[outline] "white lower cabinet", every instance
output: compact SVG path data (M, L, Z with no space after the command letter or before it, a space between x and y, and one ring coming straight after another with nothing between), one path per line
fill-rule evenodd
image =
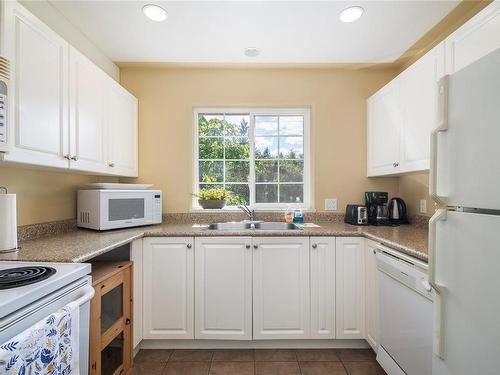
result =
M304 339L310 337L310 296L309 273L309 237L264 237L254 238L253 247L253 339Z
M376 263L376 249L377 243L370 240L365 240L365 272L366 278L365 282L366 290L366 309L365 313L366 319L366 340L375 352L378 348L379 332L379 276Z
M209 238L195 238L195 339L252 340L252 239L248 237L211 237Z
M320 339L331 339L335 338L335 238L331 237L310 237L310 266L311 322L311 328L310 337Z
M143 276L144 306L144 319L143 338L148 339L194 339L194 257L193 238L187 237L178 238L164 237L144 238L144 272Z
M135 349L139 345L143 338L143 320L144 322L143 309L144 304L143 301L143 267L144 264L143 259L143 239L137 239L130 244L130 258L133 262L133 289L132 293L133 305L133 348Z
M364 238L360 237L336 237L336 339L365 339L365 257Z

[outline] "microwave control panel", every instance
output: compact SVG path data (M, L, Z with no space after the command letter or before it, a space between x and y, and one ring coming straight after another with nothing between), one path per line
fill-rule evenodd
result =
M162 221L162 201L161 192L155 192L153 198L153 223L161 223Z
M0 92L0 146L5 145L7 140L7 123L6 119L7 97L5 94Z

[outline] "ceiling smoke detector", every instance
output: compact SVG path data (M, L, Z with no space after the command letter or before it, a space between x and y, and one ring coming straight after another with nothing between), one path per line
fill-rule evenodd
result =
M359 19L362 15L364 11L363 7L357 6L351 6L341 11L339 18L342 22L348 23L353 22Z
M248 57L255 57L259 55L260 54L260 50L256 47L247 47L246 49L245 47L244 54Z
M161 22L167 19L168 14L166 10L163 8L157 5L153 4L146 4L142 9L143 12L146 17L152 20L157 22Z

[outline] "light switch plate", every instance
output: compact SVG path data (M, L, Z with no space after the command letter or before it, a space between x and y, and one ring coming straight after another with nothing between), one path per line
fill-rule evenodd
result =
M333 211L337 210L337 199L335 198L329 198L325 199L325 210L333 210Z
M427 200L425 199L421 199L420 202L420 213L427 213Z

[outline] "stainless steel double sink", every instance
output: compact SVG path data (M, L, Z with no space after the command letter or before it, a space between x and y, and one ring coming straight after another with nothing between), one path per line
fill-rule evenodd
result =
M262 222L258 221L254 222L248 222L245 221L241 222L229 222L213 223L208 226L207 230L228 231L288 231L301 230L301 228L296 225L292 223L278 222Z

